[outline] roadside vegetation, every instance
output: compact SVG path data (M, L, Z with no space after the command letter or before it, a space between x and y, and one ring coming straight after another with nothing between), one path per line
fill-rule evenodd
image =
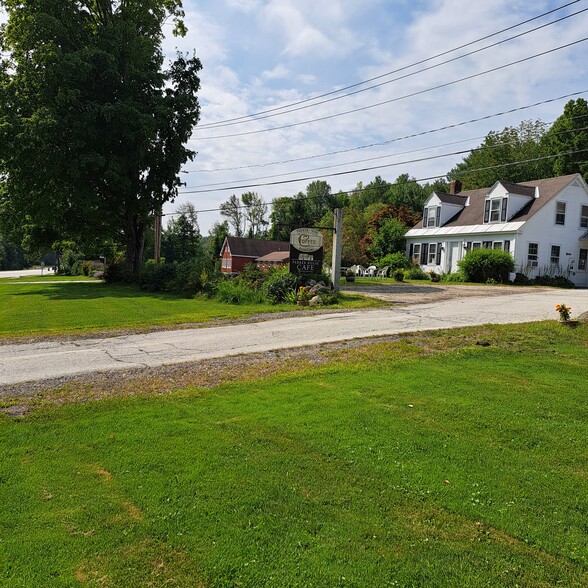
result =
M96 330L139 329L197 323L205 323L218 320L234 320L262 313L277 313L298 310L297 306L290 301L280 304L258 300L239 300L239 304L202 294L192 299L172 293L147 291L134 284L106 284L100 281L79 280L73 283L64 283L60 278L48 277L30 282L23 280L0 280L0 338L23 336L57 335L71 333L81 334ZM351 294L343 294L329 309L375 307L383 303ZM237 282L230 282L233 288L237 288Z
M0 584L8 586L30 585L263 587L310 586L429 586L580 587L588 584L588 540L585 527L588 417L585 399L585 361L588 338L585 324L572 331L553 323L481 327L382 339L374 343L320 349L312 363L307 356L273 364L268 360L234 375L234 382L204 388L196 376L175 389L143 391L140 381L126 381L127 394L117 397L118 381L111 382L112 398L96 401L76 397L83 384L32 395L25 417L0 417L0 442L5 451L0 467L0 520L4 531L0 556Z

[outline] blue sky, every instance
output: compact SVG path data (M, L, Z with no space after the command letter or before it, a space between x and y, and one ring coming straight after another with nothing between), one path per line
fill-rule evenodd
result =
M237 186L324 174L334 191L351 189L360 181L367 183L378 175L392 182L401 172L422 178L446 173L463 155L395 166L389 164L474 148L488 131L537 117L551 123L562 111L565 100L437 133L358 150L362 146L378 143L588 89L588 41L466 81L406 98L401 96L425 90L588 37L588 12L448 64L335 101L261 120L214 128L207 125L292 103L389 72L481 38L568 3L564 0L558 2L438 0L404 1L388 0L184 0L188 35L182 39L166 39L166 51L194 49L202 61L201 120L193 135L192 146L199 154L186 168L186 187L176 203L167 205L165 212L172 212L179 202L191 201L200 210L215 208L231 195L255 189L267 203L277 196L291 196L305 189L308 179L289 184L243 188ZM582 0L546 17L419 66L425 68L587 8L588 1ZM303 122L391 100L388 104L321 121L273 131L263 129ZM218 213L200 213L199 220L203 234L220 218ZM333 177L327 173L378 166L378 169ZM297 161L288 161L348 149L352 151ZM413 68L377 81L384 81L417 70ZM242 133L252 134L221 138L214 137ZM340 166L319 171L315 168L335 165ZM234 188L213 192L218 187Z

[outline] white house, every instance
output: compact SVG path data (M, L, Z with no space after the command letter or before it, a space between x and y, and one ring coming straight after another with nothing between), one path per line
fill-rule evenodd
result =
M531 278L540 275L565 275L578 286L588 286L588 187L580 174L518 183L496 182L493 187L460 192L460 182L452 182L451 194L433 192L424 205L423 220L407 232L407 256L426 271L449 273L457 270L457 263L471 249L485 248L502 249L510 252L515 261L515 269Z

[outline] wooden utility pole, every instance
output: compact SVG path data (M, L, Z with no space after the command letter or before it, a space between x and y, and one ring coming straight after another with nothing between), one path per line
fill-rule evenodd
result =
M334 289L338 292L340 291L340 283L342 244L343 220L342 209L338 208L334 210L334 225L333 236L332 259L332 276Z
M155 234L154 243L154 263L159 266L160 262L161 244L162 222L162 210L155 214L155 223L154 230Z

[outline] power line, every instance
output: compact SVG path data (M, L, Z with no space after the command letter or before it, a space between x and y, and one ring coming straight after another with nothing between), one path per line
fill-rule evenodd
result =
M209 140L244 136L285 129L321 121L327 120L396 102L447 87L504 69L568 48L588 40L588 36L583 38L515 61L451 81L401 96L380 102L339 113L299 122L252 131L205 137L197 137L196 140Z
M569 155L575 155L581 153L588 153L588 149L582 149L580 150L570 151L542 157L526 159L508 163L482 167L469 170L454 174L458 177L462 177L475 172L504 168L524 163L529 163L546 160ZM442 174L415 179L411 179L401 182L397 182L389 183L387 187L401 186L407 184L416 184L420 182L427 182L444 178L448 175L446 174ZM198 214L212 212L219 212L221 208L213 208L211 209L204 209L193 211ZM292 200L309 200L316 197L309 196L293 197ZM368 188L354 189L347 191L347 193L357 193L363 191ZM161 216L175 216L182 213L167 213ZM584 164L588 163L587 159L576 163ZM290 180L282 183L289 183L300 180ZM267 206L273 206L274 202L266 203ZM239 206L239 208L244 208L244 206Z
M187 171L184 173L206 173L232 171L243 169L272 166L319 158L334 155L381 146L387 145L391 143L435 133L446 130L501 116L528 109L576 96L582 95L588 93L588 90L584 90L541 101L533 104L515 108L485 116L447 125L441 127L383 141L341 150L286 160L256 164L246 165L228 168L206 169Z
M422 64L475 44L534 21L572 5L577 3L582 0L575 0L559 7L498 31L445 51L413 63L362 81L315 96L295 102L235 118L222 120L215 123L204 124L199 128L205 128L250 118L288 108L316 100L354 88Z
M431 150L485 138L486 136L482 136L431 146L429 146L397 153L384 155L358 160L303 170L288 172L266 176L259 177L248 181L258 181L278 177L282 177L296 174L312 172L377 160ZM516 141L506 141L487 146L473 147L466 150L442 155L433 156L377 166L375 167L386 167L411 164L453 155L459 155L464 153L482 151L510 145L516 144ZM564 130L553 133L552 136L588 130L588 126L584 127ZM220 183L206 184L192 187L200 189L225 185L227 182L218 182ZM586 118L587 114L571 118Z
M441 62L403 75L392 79L338 96L333 97L310 104L264 115L253 119L228 122L223 122L211 123L202 126L197 129L215 129L258 121L279 116L306 109L311 108L348 97L404 79L442 66L465 58L537 31L582 13L588 11L588 7L581 10L553 21L491 44Z
M272 182L247 184L202 190L192 190L181 192L179 195L206 193L238 190L268 186L288 184L303 181L308 181L320 179L327 177L335 177L379 169L386 167L391 167L408 163L413 163L455 155L471 152L467 150L422 159L405 162L375 166L327 174L323 174L318 176L310 176L287 180L283 180ZM544 160L556 157L588 151L588 149L581 150L536 158L514 162L516 164ZM491 169L495 166L491 166L487 169ZM470 172L478 170L470 170Z

